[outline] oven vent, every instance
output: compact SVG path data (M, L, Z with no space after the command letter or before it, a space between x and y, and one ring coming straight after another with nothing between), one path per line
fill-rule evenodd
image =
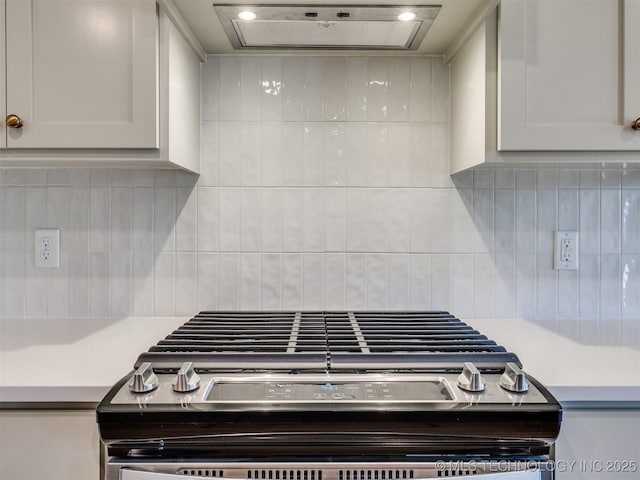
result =
M361 469L359 470L340 470L338 474L338 480L408 480L414 478L414 470L402 470L366 469Z
M461 476L478 475L478 471L466 469L465 470L459 469L446 469L442 470L437 470L437 477L450 477Z
M205 469L182 469L177 472L179 476L180 475L185 475L209 478L219 478L223 477L223 470Z
M289 470L262 469L258 470L247 470L247 479L250 480L321 480L323 479L321 470L310 470L306 469L302 470L295 469Z

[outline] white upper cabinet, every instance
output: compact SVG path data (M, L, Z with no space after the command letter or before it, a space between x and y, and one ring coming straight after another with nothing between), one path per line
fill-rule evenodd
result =
M7 74L0 75L0 96L3 113L21 118L22 126L18 128L4 128L3 146L9 148L159 148L157 70L158 23L155 0L4 0L6 4L6 18L2 18L0 29L6 29L0 37L6 40L6 56L1 63Z
M503 151L584 150L620 151L640 150L640 130L632 130L631 123L640 117L640 0L502 0L500 8L499 107L498 149Z

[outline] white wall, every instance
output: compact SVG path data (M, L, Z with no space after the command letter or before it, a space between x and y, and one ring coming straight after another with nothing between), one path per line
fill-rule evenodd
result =
M203 71L201 177L197 178L183 172L73 169L40 170L0 169L0 316L191 315L200 309L447 309L461 317L524 317L583 341L640 345L640 170L485 170L448 177L448 71L440 59L379 57L211 56ZM62 228L62 269L38 271L32 267L33 227L46 226ZM552 269L552 231L557 228L580 230L580 271L559 273Z

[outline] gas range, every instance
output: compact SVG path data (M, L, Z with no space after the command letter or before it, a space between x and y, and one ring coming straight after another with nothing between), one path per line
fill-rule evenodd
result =
M102 439L116 464L161 458L171 463L180 458L207 463L222 459L288 458L339 459L351 458L401 461L438 458L479 459L525 459L546 462L560 430L561 406L539 382L525 373L517 356L447 312L202 312L139 356L132 372L116 384L98 407L97 416Z

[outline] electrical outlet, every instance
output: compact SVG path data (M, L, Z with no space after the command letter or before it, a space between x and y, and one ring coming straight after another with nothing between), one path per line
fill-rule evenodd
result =
M554 269L559 270L578 270L578 231L554 231Z
M34 236L34 260L36 268L60 268L60 229L35 229Z

